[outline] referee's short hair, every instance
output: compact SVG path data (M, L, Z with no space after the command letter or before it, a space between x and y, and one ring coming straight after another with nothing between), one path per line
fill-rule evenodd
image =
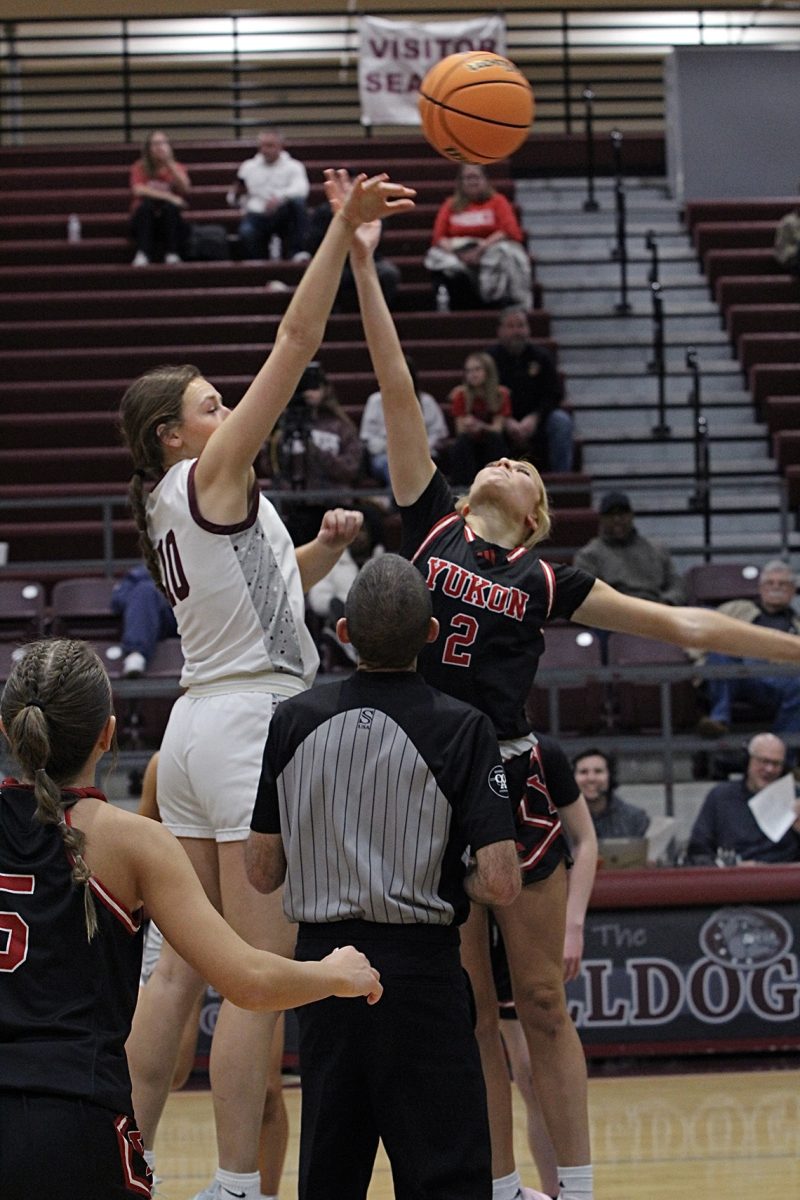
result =
M410 562L395 554L387 553L366 562L350 589L345 604L345 615L350 639L362 661L367 665L391 670L409 667L426 643L432 614L432 604L430 594L421 574Z

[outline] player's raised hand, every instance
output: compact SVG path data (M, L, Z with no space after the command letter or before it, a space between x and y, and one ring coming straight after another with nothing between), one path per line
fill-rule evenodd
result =
M363 513L359 511L337 508L324 512L318 536L318 540L331 550L341 550L352 543L361 529L364 520Z
M411 211L414 207L415 190L391 181L385 172L368 178L363 172L351 180L347 171L342 169L328 169L324 172L326 196L334 212L341 212L346 221L354 227L390 216L394 213Z
M345 998L364 996L369 1004L376 1004L383 992L379 972L371 966L365 955L352 946L339 947L322 960L334 969L341 977L334 990L334 995Z

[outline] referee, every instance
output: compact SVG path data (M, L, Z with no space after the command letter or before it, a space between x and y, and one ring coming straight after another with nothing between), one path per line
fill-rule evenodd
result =
M396 1200L491 1200L491 1157L484 1085L475 1037L472 996L459 959L459 926L468 916L469 900L495 905L510 904L520 889L520 875L504 772L492 723L475 709L430 687L415 670L417 653L438 634L429 593L419 572L401 557L388 554L367 563L352 586L336 633L358 652L358 670L347 679L314 688L279 705L270 725L247 851L248 878L259 891L273 891L285 880L284 906L289 919L300 923L296 958L315 961L345 942L365 951L381 974L385 994L376 1006L325 1000L299 1010L302 1109L299 1200L365 1200L380 1139L390 1160Z

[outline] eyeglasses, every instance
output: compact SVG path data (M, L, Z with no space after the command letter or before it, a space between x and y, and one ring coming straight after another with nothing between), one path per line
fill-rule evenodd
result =
M751 755L752 760L764 766L772 767L776 769L780 769L784 766L785 760L775 760L756 755Z

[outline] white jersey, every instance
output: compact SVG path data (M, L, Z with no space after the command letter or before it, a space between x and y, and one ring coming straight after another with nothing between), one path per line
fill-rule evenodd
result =
M196 460L185 460L171 467L147 499L148 531L158 554L166 590L175 613L185 660L181 683L185 687L214 684L229 680L250 681L282 694L295 694L312 684L320 659L305 623L305 607L298 565L291 539L272 504L256 488L248 517L237 525L215 525L201 517L192 481Z

